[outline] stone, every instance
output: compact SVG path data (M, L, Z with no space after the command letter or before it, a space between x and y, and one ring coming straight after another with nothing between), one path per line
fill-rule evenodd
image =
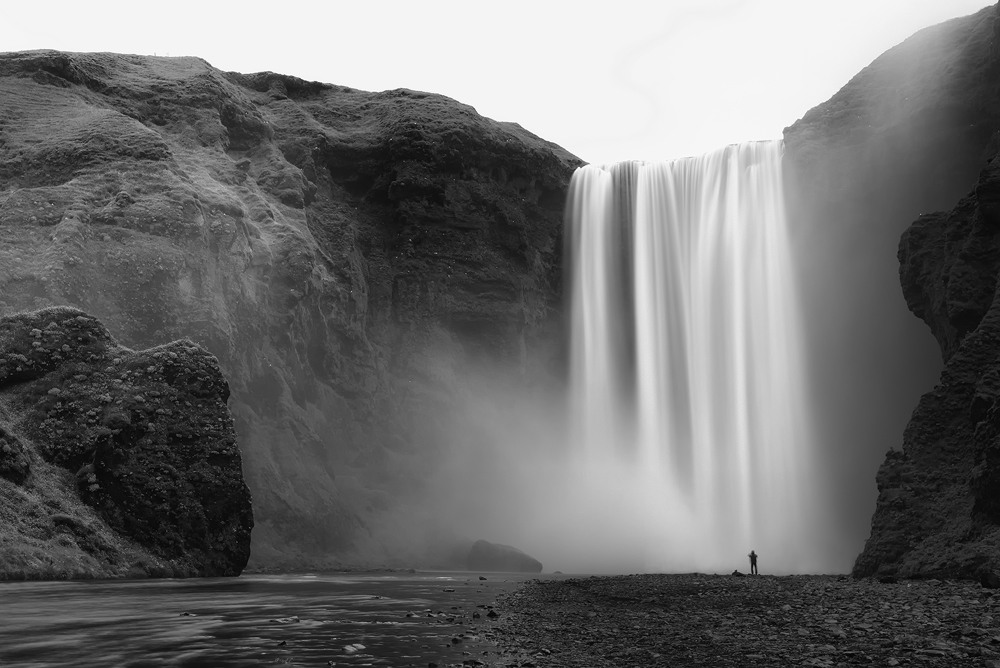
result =
M493 571L539 573L543 570L541 563L518 549L507 545L496 544L483 540L477 540L471 548L466 559L466 565L469 570L477 571Z

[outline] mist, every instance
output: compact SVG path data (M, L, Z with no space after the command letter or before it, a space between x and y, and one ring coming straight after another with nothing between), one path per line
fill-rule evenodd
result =
M853 560L868 537L877 492L874 477L888 450L901 448L903 431L922 394L934 388L942 367L941 353L928 327L909 311L901 289L897 253L901 233L921 214L950 209L972 189L985 162L995 154L996 98L989 84L994 7L988 7L977 13L924 29L887 52L851 80L836 95L785 130L785 173L792 245L801 287L803 320L806 328L809 401L814 408L820 463L832 488L832 524L827 528L840 561Z
M805 383L795 391L811 428L801 447L809 462L797 483L811 495L797 499L811 520L785 540L767 544L754 537L706 542L692 551L704 528L671 511L688 503L677 483L610 449L597 455L581 447L581 413L573 407L572 370L532 356L531 347L518 358L498 359L480 351L459 364L441 361L449 370L448 409L425 416L437 447L429 473L400 509L383 515L384 525L370 527L388 553L408 554L423 565L461 565L469 545L478 538L516 546L543 562L546 571L601 573L664 571L730 572L746 566L746 553L755 548L765 572L849 572L868 535L877 494L875 475L888 450L900 448L903 431L921 395L933 388L941 371L941 354L928 328L908 310L900 286L896 254L901 233L921 214L951 208L974 184L984 162L996 152L996 98L988 89L993 10L925 29L875 61L832 98L785 129L783 167L793 279L803 334L801 371ZM571 310L566 292L561 338L552 344L568 360ZM470 348L457 338L455 348Z

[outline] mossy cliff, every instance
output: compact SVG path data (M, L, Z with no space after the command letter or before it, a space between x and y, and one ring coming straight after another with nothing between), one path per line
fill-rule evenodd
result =
M561 221L565 190L578 159L513 124L495 122L444 96L401 90L371 93L269 73L246 75L219 71L200 59L44 52L0 54L0 313L66 304L98 317L124 346L149 349L186 336L215 355L232 388L231 406L255 511L252 566L270 567L382 562L388 555L369 529L419 488L438 464L455 398L466 391L462 380L481 373L515 388L543 385L560 365Z
M74 308L56 307L0 318L0 575L6 577L101 577L123 575L237 575L247 564L253 520L249 491L243 480L233 421L226 405L230 391L214 356L186 339L139 352L120 346L98 320Z

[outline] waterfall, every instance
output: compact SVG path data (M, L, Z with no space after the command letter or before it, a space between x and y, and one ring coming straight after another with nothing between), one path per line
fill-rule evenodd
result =
M620 509L621 520L642 534L644 568L664 570L747 569L745 554L754 548L770 570L806 571L814 534L810 426L803 374L802 336L782 188L781 141L736 144L696 158L582 167L573 175L567 208L566 256L571 295L571 388L573 423L573 465L598 497Z

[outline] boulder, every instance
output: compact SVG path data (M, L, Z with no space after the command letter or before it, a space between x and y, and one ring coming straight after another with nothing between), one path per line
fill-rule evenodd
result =
M485 540L478 540L472 545L466 561L468 569L472 571L493 571L538 573L542 572L542 564L537 560L514 547L500 544L491 543Z
M77 309L57 307L0 317L0 507L0 530L7 540L0 554L0 578L10 577L13 568L23 577L68 577L81 570L93 576L204 575L238 575L248 562L253 521L250 493L244 481L233 421L227 406L229 388L215 357L188 339L137 352L119 345L100 321ZM51 568L61 558L69 573ZM47 555L43 560L30 559L33 550Z

